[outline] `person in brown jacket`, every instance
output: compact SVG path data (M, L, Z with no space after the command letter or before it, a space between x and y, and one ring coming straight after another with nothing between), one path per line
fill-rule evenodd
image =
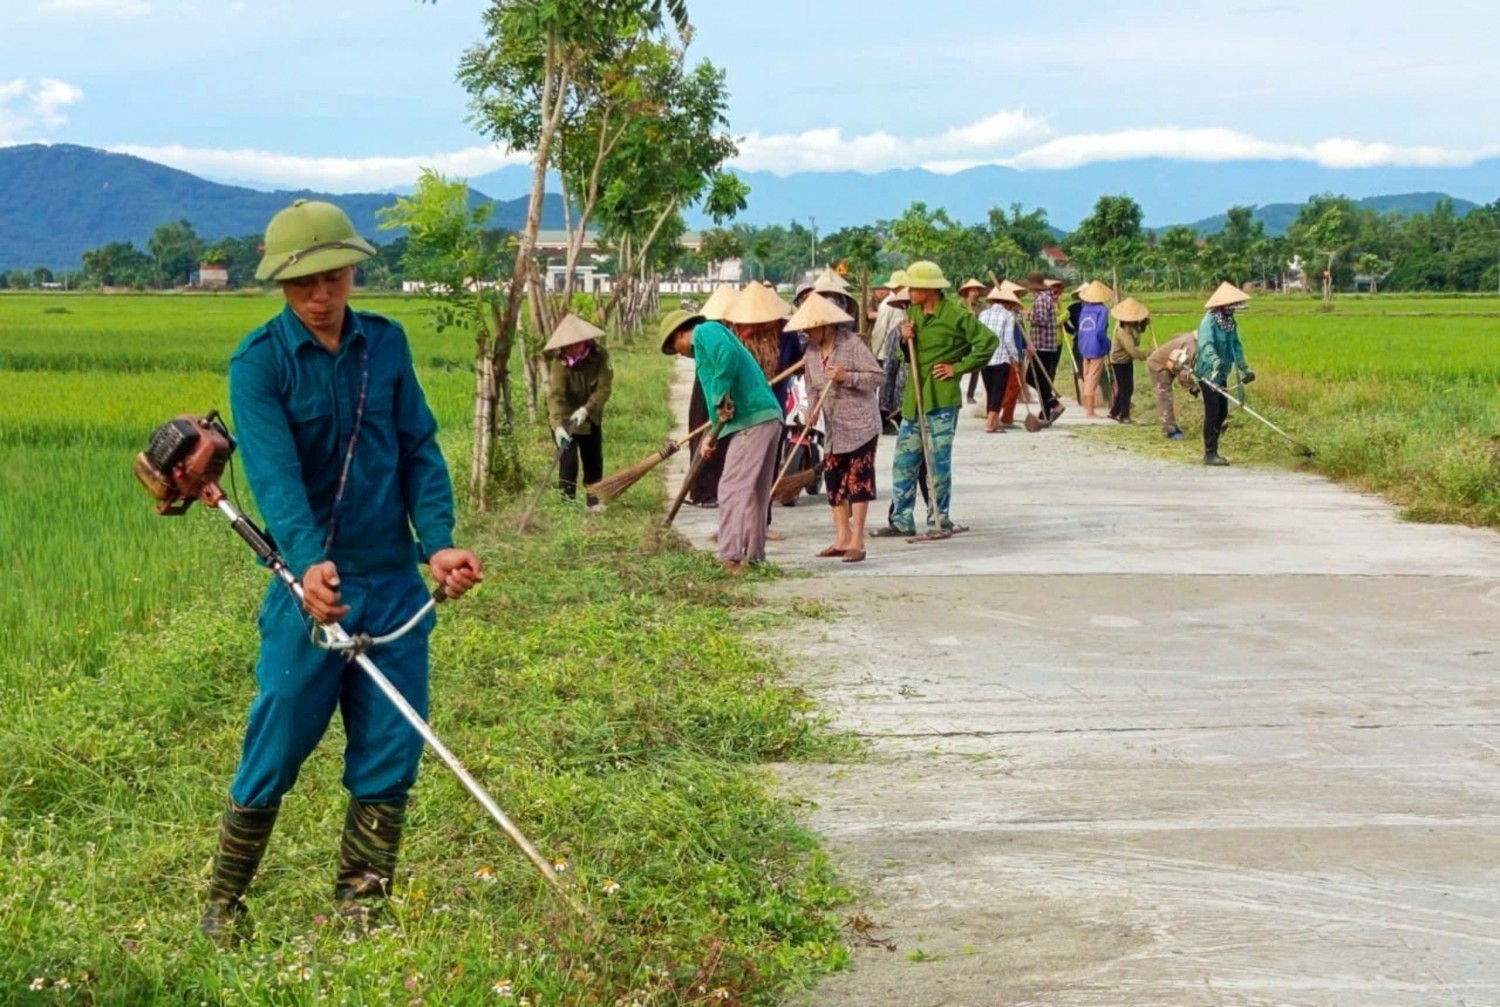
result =
M1193 395L1200 394L1194 372L1197 349L1197 332L1191 331L1177 335L1151 352L1147 358L1147 368L1156 396L1159 415L1165 438L1172 440L1182 440L1185 436L1176 422L1173 389L1173 378Z
M608 351L597 341L605 332L570 313L559 324L544 350L553 354L549 367L548 412L559 454L559 488L568 499L575 499L581 458L585 485L603 479L603 413L612 390L612 367ZM586 501L591 511L600 513L605 505L590 494Z
M1145 360L1149 354L1139 344L1150 318L1149 308L1134 298L1127 298L1113 308L1111 314L1117 323L1113 338L1109 360L1113 377L1113 392L1109 416L1121 424L1132 424L1131 407L1134 388L1134 368L1136 360Z

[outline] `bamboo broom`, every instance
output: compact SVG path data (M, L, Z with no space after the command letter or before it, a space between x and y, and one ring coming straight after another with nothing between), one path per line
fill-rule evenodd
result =
M678 441L668 441L659 449L623 471L587 486L586 491L604 502L612 501L628 490L664 461L709 429L711 422L703 424ZM775 384L797 373L804 365L804 361L799 361L784 371L770 379L770 384Z

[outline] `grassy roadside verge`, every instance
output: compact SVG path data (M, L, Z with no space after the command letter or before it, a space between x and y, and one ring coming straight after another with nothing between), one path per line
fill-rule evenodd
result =
M96 666L19 693L0 733L0 1002L103 1004L613 1004L769 1003L845 960L832 909L842 897L812 838L771 794L757 762L838 758L849 750L818 721L803 695L778 683L775 666L736 627L749 591L720 577L714 561L659 533L659 474L598 519L549 499L533 533L517 536L514 512L466 520L462 538L483 551L490 565L485 588L444 614L433 644L434 725L544 853L565 861L578 893L604 921L596 931L572 924L482 813L434 759L424 761L388 929L352 944L326 921L342 807L338 727L332 729L288 799L252 902L258 935L241 953L215 954L191 934L208 870L218 809L236 759L255 651L254 614L264 580L238 552L143 634L127 636ZM665 357L624 352L616 358L617 393L606 435L611 469L651 451L665 428ZM540 427L526 462L537 480L548 461ZM449 458L461 458L462 441L449 438ZM209 523L197 535L230 535Z

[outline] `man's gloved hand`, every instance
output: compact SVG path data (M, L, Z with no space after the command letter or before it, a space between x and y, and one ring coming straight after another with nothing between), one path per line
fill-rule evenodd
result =
M554 439L559 449L565 449L571 444L572 438L570 434L565 426L560 425L554 429Z
M578 408L569 419L569 425L576 429L589 419L588 407L584 406Z
M1256 377L1253 371L1246 370L1241 373L1241 384L1249 384L1254 382Z

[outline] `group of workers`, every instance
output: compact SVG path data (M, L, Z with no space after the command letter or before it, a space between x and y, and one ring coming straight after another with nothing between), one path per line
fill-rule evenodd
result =
M350 661L312 644L308 628L336 621L357 638L378 638L407 622L429 594L416 568L422 562L449 598L459 598L484 578L481 558L454 544L453 488L405 333L397 322L349 307L356 265L375 254L341 209L328 203L300 199L269 222L257 278L281 287L286 308L244 339L229 365L230 396L246 473L265 522L302 590L296 599L273 577L259 617L261 644L241 759L229 792L200 930L219 945L233 944L249 931L245 895L267 848L281 803L338 709L347 737L343 782L350 794L333 893L338 915L357 926L370 925L390 891L423 739ZM951 520L951 456L962 403L961 375L979 374L986 388L986 431L999 432L1012 423L1016 402L1036 392L1047 424L1065 411L1056 389L1061 283L1037 274L987 290L972 280L953 299L940 266L920 260L880 284L868 343L855 319L864 308L832 270L798 291L790 304L764 283L719 290L701 311L677 310L660 323L660 350L692 358L696 377L693 408L706 425L694 454L719 470L696 489L700 505L719 507L718 554L729 573L764 560L778 462L785 448L787 384L799 369L804 426L820 425L827 445L823 471L835 537L818 555L852 564L865 560L867 508L876 498L876 447L887 422L896 427L888 524L869 533L939 541L967 529ZM1198 332L1176 337L1147 354L1140 342L1150 313L1133 299L1114 306L1115 334L1106 336L1109 289L1091 283L1077 290L1061 324L1073 338L1085 414L1093 417L1105 358L1114 366L1113 419L1130 423L1131 366L1145 356L1167 436L1181 439L1172 405L1172 382L1199 389L1205 405L1205 463L1221 466L1217 441L1229 408L1224 392L1232 366L1251 382L1234 317L1249 297L1227 283L1214 293ZM603 419L612 388L612 365L600 330L570 315L551 333L548 406L564 494L603 477ZM427 712L430 615L376 655L386 676L421 716ZM918 535L914 514L918 491L927 498L926 532Z

